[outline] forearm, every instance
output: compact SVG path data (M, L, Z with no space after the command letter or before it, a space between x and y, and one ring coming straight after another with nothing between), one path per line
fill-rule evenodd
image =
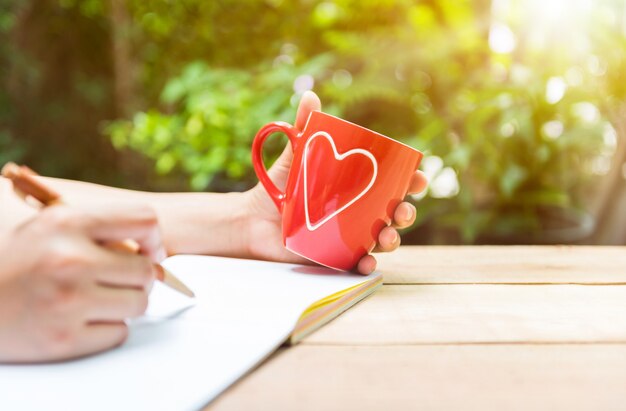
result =
M238 257L250 257L248 250L247 227L248 214L245 199L245 193L151 193L146 195L149 202L157 212L163 232L164 239L168 252L172 254L188 253Z
M152 206L158 214L165 245L170 254L189 253L244 257L248 256L246 233L246 224L247 214L244 197L244 193L219 194L215 193L152 193L128 190L75 181L48 178L44 178L46 184L61 194L66 203L82 206L93 204L132 203L146 203ZM0 207L3 211L0 216L0 230L6 231L33 217L35 211L21 201L11 192L10 183L0 180Z

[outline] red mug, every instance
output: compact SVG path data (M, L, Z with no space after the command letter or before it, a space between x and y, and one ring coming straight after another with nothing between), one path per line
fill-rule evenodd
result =
M300 132L288 123L278 122L270 123L261 128L255 137L252 148L252 158L255 171L260 181L282 215L282 234L285 247L292 252L324 266L345 271L352 270L363 256L372 251L376 244L379 232L391 223L395 209L406 195L413 175L417 169L423 154L414 148L352 123L319 111L311 113L304 129ZM280 191L269 177L262 160L262 147L267 138L275 132L283 132L289 139L294 154L284 193Z

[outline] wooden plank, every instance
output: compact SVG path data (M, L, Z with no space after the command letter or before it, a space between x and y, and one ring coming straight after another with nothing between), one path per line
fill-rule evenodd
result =
M282 352L255 372L242 380L214 402L208 409L213 411L244 410L316 410L364 411L373 410L486 410L525 410L538 409L561 410L623 410L626 403L626 345L506 345L502 346L406 346L388 347L297 346Z
M372 296L304 340L304 344L414 344L451 343L572 342L626 342L626 286L550 285L385 285Z
M380 269L385 275L385 283L420 284L457 283L539 283L626 284L626 247L566 246L483 246L464 247L443 246L404 246L392 253L377 254Z

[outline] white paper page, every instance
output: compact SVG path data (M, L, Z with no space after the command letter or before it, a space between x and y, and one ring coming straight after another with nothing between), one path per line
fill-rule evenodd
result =
M197 295L195 303L159 284L155 284L146 316L132 322L130 337L123 346L105 353L78 360L58 364L18 366L0 365L0 410L191 410L201 408L276 349L289 335L303 311L314 302L324 297L372 279L376 274L365 277L340 273L324 268L203 256L174 256L165 261L164 265L191 288Z

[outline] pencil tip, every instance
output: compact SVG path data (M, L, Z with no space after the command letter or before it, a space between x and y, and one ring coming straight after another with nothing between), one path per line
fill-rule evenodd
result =
M162 266L163 270L164 277L161 281L168 286L191 298L195 298L194 292L181 281L170 272Z

